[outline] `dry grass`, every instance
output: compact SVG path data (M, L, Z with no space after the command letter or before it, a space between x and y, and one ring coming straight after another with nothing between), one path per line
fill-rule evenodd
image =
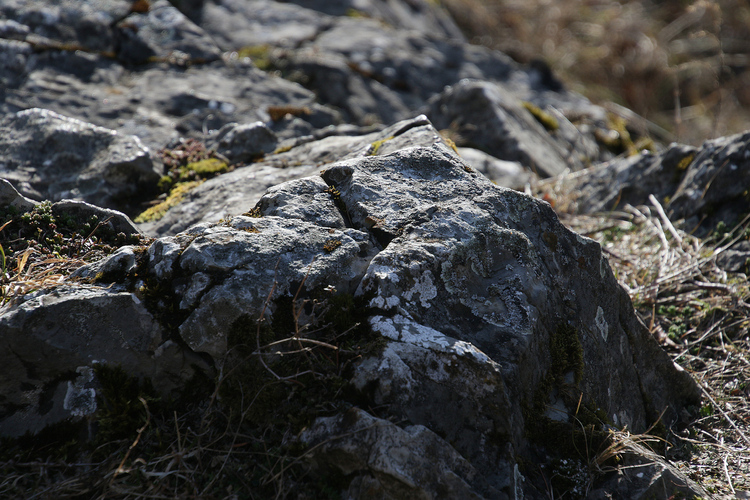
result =
M750 120L750 5L734 0L665 1L565 0L441 0L473 42L502 50L523 64L539 58L546 61L570 88L607 107L609 102L625 106L671 132L671 139L696 145L709 138L735 133L749 128Z
M630 294L637 313L676 362L692 374L703 390L702 406L689 427L678 435L670 436L670 445L661 449L662 453L714 497L721 498L746 498L750 489L750 367L750 303L750 285L745 274L729 275L716 265L716 258L735 240L747 238L748 219L725 235L702 241L677 228L667 217L656 199L651 196L650 205L638 207L626 206L624 211L592 215L571 213L571 195L566 192L564 178L550 179L534 187L535 193L553 203L562 221L574 231L599 241L620 283Z

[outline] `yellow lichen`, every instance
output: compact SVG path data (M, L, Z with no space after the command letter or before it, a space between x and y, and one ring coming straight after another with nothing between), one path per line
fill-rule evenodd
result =
M690 165L694 159L695 155L691 153L682 158L679 162L677 166L677 170L680 171L685 171Z
M238 50L237 54L240 59L250 58L256 67L261 70L266 71L273 69L273 64L270 57L270 47L266 44L261 45L245 46Z
M394 138L394 136L390 136L383 139L375 141L370 145L369 151L367 155L369 156L373 156L377 155L378 152L382 145L386 142Z
M559 122L550 114L544 111L533 103L526 101L522 101L522 106L532 114L537 121L543 125L546 129L550 131L556 131L559 127Z
M276 149L273 153L274 154L280 154L289 151L293 148L293 145L292 144L288 144L288 145L281 146Z
M337 239L330 239L326 241L324 245L324 249L326 253L331 253L337 248L342 245L341 241Z

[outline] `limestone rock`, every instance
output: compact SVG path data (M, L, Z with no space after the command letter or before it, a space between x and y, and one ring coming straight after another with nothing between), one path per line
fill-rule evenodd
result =
M471 166L483 174L492 181L501 186L518 190L522 190L526 184L535 178L534 174L526 169L518 162L501 160L494 157L477 149L465 147L459 147L457 150L462 159Z
M313 137L304 137L290 144L291 149L268 156L263 160L209 180L191 191L180 204L171 209L158 221L140 224L141 229L146 233L160 235L173 235L195 224L203 222L215 222L225 217L244 213L252 209L267 189L290 180L307 177L318 173L328 164L340 159L386 154L403 148L437 143L444 141L425 116L421 116L394 124L382 130L366 134L349 135L353 130L343 127L339 130L345 135L337 135L338 130L331 130L332 135L321 134L322 138L317 140Z
M209 35L191 21L167 0L157 0L151 4L147 12L135 12L117 23L117 50L118 58L127 63L142 64L156 60L166 60L178 65L185 65L212 61L219 58L221 51Z
M570 190L578 193L576 204L580 213L615 210L627 203L634 205L649 205L648 196L652 194L659 200L674 223L699 236L704 236L713 230L720 221L730 226L740 221L739 216L747 211L747 191L750 187L750 153L748 149L750 134L745 133L708 141L697 148L685 145L673 144L665 151L656 155L648 152L630 158L617 160L594 167L586 174L567 181Z
M566 119L562 116L555 116L554 131L547 130L528 109L524 109L520 100L505 88L494 83L475 81L462 81L430 99L425 112L438 129L449 129L459 137L461 142L481 149L501 160L518 162L541 177L557 176L566 169L580 170L583 165L579 157L585 149L570 143L557 132ZM598 159L598 148L593 147L590 153L594 155L588 159ZM582 136L579 132L576 141Z
M635 206L648 204L648 196L652 194L663 203L674 194L687 167L696 153L696 149L690 146L673 144L665 151L657 155L647 152L631 157L618 159L592 167L585 174L570 180L571 193L575 193L577 210L583 213L603 212L620 209L627 204Z
M272 321L283 300L321 297L331 293L352 293L369 301L367 324L387 341L383 348L363 357L354 368L351 383L359 395L358 405L388 409L375 418L408 422L411 427L387 430L372 439L383 440L383 456L390 456L389 440L419 437L414 446L430 446L450 466L443 473L427 470L460 497L536 496L544 487L541 476L519 464L519 457L534 462L559 452L560 443L575 443L580 421L643 432L661 416L666 426L676 421L685 405L698 403L700 392L688 374L677 368L636 317L626 292L619 287L597 243L568 231L547 204L513 190L502 189L468 166L439 139L428 145L401 148L387 154L359 155L328 165L322 174L282 184L266 192L252 214L198 225L172 238L157 239L148 251L152 271L179 299L186 318L179 326L180 336L192 350L208 354L219 364L228 350L228 332L252 317ZM430 496L432 492L417 474L419 457L412 453L402 458L404 474L394 478L395 457L380 468L381 459L363 457L357 438L315 450L314 463L323 470L331 467L354 476L348 487L353 493L369 487L396 497L403 491ZM344 414L314 421L306 443L326 442L340 426L352 425ZM407 138L410 131L422 134L432 129L420 124L395 137ZM356 420L373 418L355 410Z
M121 367L132 376L151 378L166 397L172 391L179 390L196 369L192 365L207 367L200 359L164 338L164 332L137 296L132 293L105 289L100 287L78 285L60 287L27 295L18 303L9 303L0 308L1 356L0 386L2 390L0 401L0 435L18 436L28 432L36 433L48 425L71 419L80 419L96 411L96 382L92 370L97 362Z
M274 151L278 140L275 134L262 122L241 125L234 123L227 124L218 131L208 142L208 146L214 149L233 163L245 163Z
M65 198L77 198L100 206L119 207L127 206L127 200L148 194L160 176L161 165L152 160L148 149L144 147L137 137L127 136L46 110L30 109L5 117L0 122L0 173L11 182L26 196L39 200L49 199L55 201Z
M313 462L318 455L324 467L335 467L348 476L353 476L347 493L350 498L434 498L477 499L482 498L467 484L477 475L472 466L446 442L424 426L415 425L402 428L387 420L375 418L363 410L354 408L346 414L318 419L311 428L303 432L301 439L315 450L311 455Z
M35 201L25 197L18 192L8 180L4 179L0 179L0 205L8 207L13 207L22 212L32 210L36 203Z

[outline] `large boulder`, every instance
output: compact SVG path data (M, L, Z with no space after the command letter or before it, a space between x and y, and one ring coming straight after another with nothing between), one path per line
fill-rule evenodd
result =
M337 293L366 301L360 314L371 333L384 339L380 346L364 353L349 372L348 389L340 394L352 411L318 418L297 440L313 449L307 456L321 475L332 469L345 476L348 494L372 499L364 490L429 497L448 490L463 498L537 497L545 489L543 477L528 463L544 463L604 438L607 428L624 428L641 433L657 422L671 427L685 406L698 403L700 391L689 375L676 367L636 317L628 296L615 279L598 243L566 230L548 204L518 192L498 187L467 165L441 141L425 146L404 147L384 155L358 156L328 165L323 173L279 185L268 192L248 214L198 225L176 236L156 240L145 253L148 262L129 272L123 254L110 257L121 276L104 277L132 287L146 273L164 296L151 314L177 310L179 336L190 351L210 356L218 366L226 363L248 318L261 318L272 327L279 320L293 338L305 339L305 322L314 317L309 304L324 306ZM427 471L422 457L426 449L437 458ZM22 313L16 304L4 313L11 319ZM135 325L130 335L144 335L148 329Z

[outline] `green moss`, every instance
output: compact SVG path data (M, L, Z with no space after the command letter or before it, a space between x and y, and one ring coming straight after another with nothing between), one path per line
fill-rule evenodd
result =
M389 141L393 139L393 136L390 136L383 139L375 141L371 144L369 150L367 154L369 156L374 156L378 154L378 152L384 143Z
M570 372L574 372L574 380L576 386L582 381L584 365L583 356L583 348L576 329L570 325L561 323L550 338L551 373L554 381L557 385L562 384L564 376Z
M180 168L181 173L180 180L184 180L192 178L196 176L203 179L209 178L228 171L229 169L228 165L224 162L215 158L210 158L191 163L189 163L185 166Z
M559 129L559 122L550 114L544 111L533 103L526 101L522 101L522 106L531 113L533 117L549 131L555 131Z
M146 210L134 218L134 222L141 223L157 221L164 217L168 210L178 205L189 191L202 184L203 180L195 181L177 183L164 201Z

